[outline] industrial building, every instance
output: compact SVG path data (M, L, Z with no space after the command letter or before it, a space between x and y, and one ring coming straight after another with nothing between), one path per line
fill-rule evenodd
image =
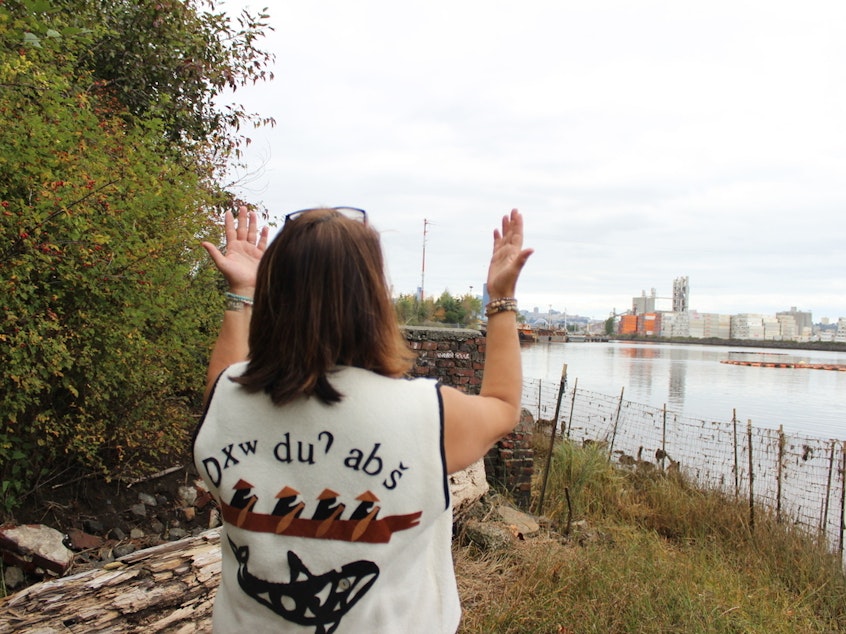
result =
M654 287L648 296L644 290L640 297L632 297L632 311L619 317L618 334L625 335L657 336L672 338L709 338L768 341L810 341L814 337L812 316L811 312L798 310L795 306L774 315L755 314L749 313L730 315L711 313L701 313L690 309L690 288L688 276L674 278L671 298L659 297ZM846 319L840 318L834 339L846 342ZM659 310L660 300L672 300L672 310Z

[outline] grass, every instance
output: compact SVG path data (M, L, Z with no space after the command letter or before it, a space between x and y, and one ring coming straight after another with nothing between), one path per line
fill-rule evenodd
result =
M545 515L563 531L571 520L579 520L568 539L540 538L520 542L509 552L480 552L469 546L456 546L454 554L464 610L461 632L509 634L654 633L825 633L846 631L846 578L839 558L802 531L777 521L763 509L756 509L754 531L749 526L747 504L717 491L700 491L680 477L651 469L621 469L611 465L602 446L579 447L561 442L554 451L546 492ZM565 488L569 492L570 506L566 504Z

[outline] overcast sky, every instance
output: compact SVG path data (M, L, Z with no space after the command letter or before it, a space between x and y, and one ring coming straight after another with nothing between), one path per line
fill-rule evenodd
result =
M252 174L239 191L280 217L289 211L319 205L363 206L380 232L395 293L414 293L423 280L426 295L482 293L493 229L513 206L526 218L526 245L536 249L517 287L521 308L553 309L601 319L630 308L633 297L656 290L658 297L671 297L674 277L689 277L690 308L702 312L773 314L793 306L813 312L814 320L846 316L846 7L844 0L571 1L358 0L228 1L223 8L270 6L272 31L264 45L276 54L274 81L233 95L249 109L275 118L278 125L253 132L247 157Z

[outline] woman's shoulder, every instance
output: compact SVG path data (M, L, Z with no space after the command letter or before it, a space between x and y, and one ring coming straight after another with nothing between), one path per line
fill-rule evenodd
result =
M412 377L408 376L396 377L386 376L374 371L352 366L342 366L330 375L330 380L337 377L341 381L365 383L369 383L386 387L393 386L399 389L434 389L438 384L438 380L427 377Z
M248 365L249 361L242 361L229 365L223 372L224 375L230 377L238 377L244 373Z

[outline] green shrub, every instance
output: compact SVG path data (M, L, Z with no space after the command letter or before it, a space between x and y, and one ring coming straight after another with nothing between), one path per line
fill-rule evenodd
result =
M247 115L237 107L222 113L214 98L224 88L263 78L268 57L253 47L263 25L243 14L239 29L232 29L221 15L203 12L195 0L70 0L52 3L34 0L0 2L0 252L0 483L0 509L8 513L36 488L68 469L94 470L112 478L154 468L165 456L184 455L189 432L199 411L207 356L223 308L217 277L198 241L215 237L221 209L233 200L218 184L243 139L233 131Z

